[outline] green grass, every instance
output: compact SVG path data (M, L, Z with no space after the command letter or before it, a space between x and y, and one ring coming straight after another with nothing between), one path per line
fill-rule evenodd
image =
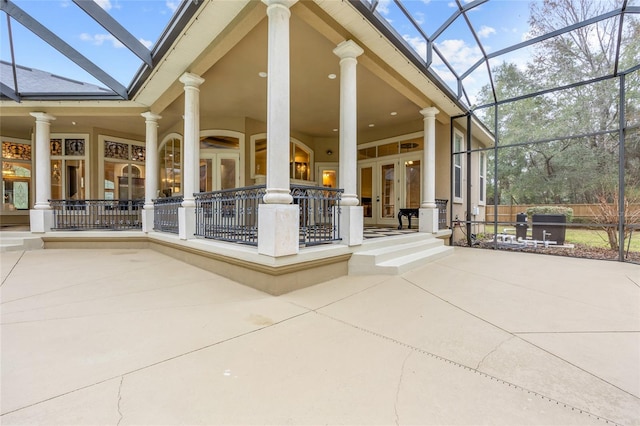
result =
M605 230L572 229L567 228L565 238L566 242L574 244L581 244L594 247L610 248ZM640 251L640 231L634 231L631 237L630 247L630 251ZM625 251L627 248L627 244L629 244L628 238L625 242Z
M609 248L608 239L605 230L594 230L578 228L573 228L567 227L565 237L565 242L569 244L581 244L586 246L604 248ZM640 230L635 230L631 237L630 251L635 252L640 252ZM493 229L493 225L486 225L486 233L492 233ZM498 229L501 233L505 226L499 225ZM626 239L624 249L627 250L628 239ZM505 227L513 229L512 225Z

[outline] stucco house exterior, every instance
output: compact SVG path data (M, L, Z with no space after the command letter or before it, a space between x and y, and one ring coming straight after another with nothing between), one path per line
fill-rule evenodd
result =
M411 223L421 236L446 245L462 236L456 221L484 218L487 157L478 150L492 145L492 137L446 87L421 70L381 29L365 19L355 2L331 0L185 1L152 51L152 62L141 69L129 88L104 88L56 77L38 70L15 67L22 89L12 92L12 64L2 63L3 96L0 105L3 178L2 225L28 224L32 233L42 237L47 247L84 246L153 246L158 249L276 294L346 273L356 253L365 251L364 227L397 228L400 209L417 209ZM405 229L408 218L399 216Z

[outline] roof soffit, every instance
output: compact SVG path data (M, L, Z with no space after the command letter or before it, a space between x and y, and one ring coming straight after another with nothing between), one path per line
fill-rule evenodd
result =
M356 39L356 42L365 49L365 53L357 58L359 64L365 67L382 80L384 81L416 105L419 109L432 102L423 94L417 93L414 87L402 76L395 71L389 64L384 62L369 49ZM346 28L340 26L335 20L316 4L312 2L300 2L296 8L296 14L304 20L309 25L336 45L347 39L354 38Z
M167 53L156 66L142 87L133 98L135 102L152 107L153 111L161 110L179 95L183 89L177 79L185 72L192 72L197 74L198 65L198 60L202 58L203 52L209 52L217 39L225 39L221 36L239 16L244 16L243 11L245 7L252 9L256 7L255 3L250 0L235 0L231 1L215 2L210 1L201 7L198 12L184 28Z
M314 2L362 43L362 47L371 51L386 64L394 64L393 69L427 98L432 100L435 106L449 116L453 116L463 113L462 109L446 94L441 90L420 70L407 58L383 35L348 2L340 2L329 0L314 0ZM435 116L441 121L445 119L444 114L439 114Z

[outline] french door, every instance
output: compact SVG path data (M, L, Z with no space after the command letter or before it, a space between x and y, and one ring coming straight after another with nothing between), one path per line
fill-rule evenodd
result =
M400 208L419 208L421 195L420 162L419 157L415 155L405 156L374 161L363 161L358 164L358 184L360 201L363 207L364 221L365 225L398 226L397 215Z
M393 225L396 221L397 207L399 200L400 202L397 181L397 172L396 161L392 160L386 160L370 163L362 163L359 167L359 196L363 207L364 223L370 225Z
M202 153L200 161L200 192L207 192L235 188L240 186L240 157L239 153Z

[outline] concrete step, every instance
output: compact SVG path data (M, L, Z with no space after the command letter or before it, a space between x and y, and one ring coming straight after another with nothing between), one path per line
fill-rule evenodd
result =
M453 247L445 246L444 241L435 237L431 234L419 234L415 233L404 236L383 238L373 244L363 244L352 256L349 262L349 275L369 275L373 274L398 275L450 254L453 252Z
M0 252L13 251L23 251L43 249L44 247L44 242L41 238L30 233L8 233L2 232L0 235Z
M388 243L384 246L372 248L368 250L355 252L353 255L357 258L362 257L364 261L368 261L372 265L378 264L401 257L407 256L434 247L438 247L443 245L442 241L436 238L429 238L403 242Z

